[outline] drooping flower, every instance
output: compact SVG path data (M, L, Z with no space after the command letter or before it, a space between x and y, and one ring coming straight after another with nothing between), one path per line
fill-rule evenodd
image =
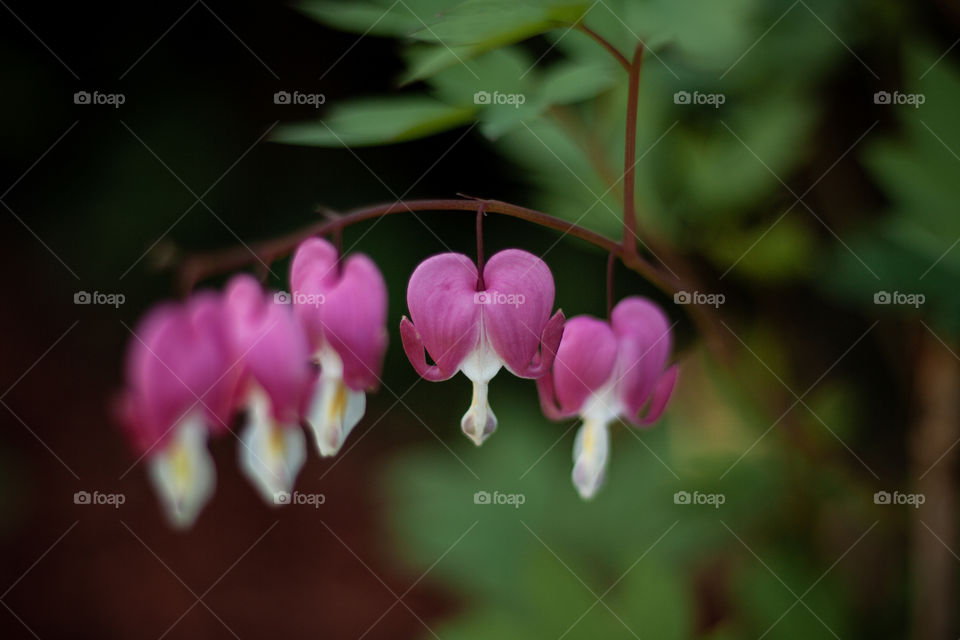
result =
M275 294L265 292L254 278L248 275L238 275L231 280L226 291L229 336L234 356L241 366L243 371L241 404L248 410L240 435L241 445L239 451L241 467L269 504L276 504L278 493L291 491L297 475L306 460L305 438L300 427L300 420L311 400L317 380L305 331L287 304L278 303Z
M638 297L623 299L614 309L609 323L589 316L577 316L568 321L550 374L538 380L538 391L544 412L550 419L559 420L578 415L584 421L575 438L573 481L583 499L590 499L603 483L609 454L609 425L620 417L633 426L649 425L658 419L672 394L678 371L676 364L665 369L670 354L672 339L671 328L663 311L651 301Z
M564 318L561 310L550 316L554 300L554 283L549 267L539 258L523 250L507 249L492 256L483 268L482 280L478 278L478 269L466 255L446 252L427 259L416 268L408 284L407 301L412 321L404 317L401 322L401 336L405 352L419 375L430 381L443 381L462 371L473 383L472 404L461 420L462 431L479 446L497 428L497 420L489 405L487 396L488 384L503 366L519 377L538 378L549 370L560 341ZM427 365L424 349L435 363Z
M307 416L321 456L331 456L337 453L350 432L363 416L365 409L365 391L377 388L387 343L386 321L387 305L387 291L385 281L375 264L366 255L354 254L339 265L337 251L328 241L311 237L297 248L291 267L291 295L295 313L306 329L311 342L314 360L320 365L320 391Z
M216 475L213 461L207 447L208 436L227 432L235 402L239 370L231 359L222 298L217 294L203 292L194 295L185 304L165 304L151 311L138 326L131 340L126 363L126 388L119 401L120 419L138 452L146 457L151 481L172 524L178 527L190 526L214 492Z

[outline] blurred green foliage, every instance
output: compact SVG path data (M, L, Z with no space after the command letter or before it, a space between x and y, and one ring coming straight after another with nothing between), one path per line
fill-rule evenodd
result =
M957 106L960 102L960 72L951 64L925 46L913 44L906 50L904 76L908 81L899 93L923 96L925 101L918 107L903 105L897 109L899 133L869 144L864 154L866 166L890 202L890 208L881 222L864 229L851 244L852 251L840 253L836 261L839 273L829 280L835 291L861 299L865 305L872 302L872 293L878 289L923 294L926 298L924 312L941 332L960 336L960 299L957 284L960 279L960 250L956 250L960 234L960 217L956 208L960 202L960 182L957 178L960 165L960 122L957 118ZM873 279L854 254L872 267L878 277Z
M615 428L609 480L596 500L583 504L569 482L572 424L550 425L527 398L505 392L492 397L500 414L501 429L478 451L465 441L452 443L452 451L432 446L401 456L385 478L391 521L416 576L423 571L451 586L465 603L464 612L435 631L443 638L522 637L618 638L641 637L676 639L693 637L699 608L689 577L719 571L729 577L730 593L709 596L734 600L721 626L711 630L711 637L758 637L770 628L767 638L803 638L829 636L824 624L842 636L853 623L844 607L846 585L836 576L826 575L807 559L803 539L788 532L792 521L806 511L796 503L822 501L836 491L836 478L820 475L814 467L788 469L775 448L763 447L739 463L732 447L719 455L715 452L694 453L698 432L678 429L676 421L693 417L681 411L651 431L632 431L623 425ZM724 495L721 506L674 503L677 491ZM523 504L475 504L477 491L523 495ZM764 425L759 422L727 432L727 445L749 447L745 434ZM850 516L864 532L869 526L865 509L854 506ZM815 582L804 600L810 608L791 604Z

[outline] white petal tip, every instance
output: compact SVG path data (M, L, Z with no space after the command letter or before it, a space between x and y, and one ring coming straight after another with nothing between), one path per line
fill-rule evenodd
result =
M321 457L327 458L336 456L339 453L341 446L339 437L332 438L328 436L327 438L319 434L315 434L318 452Z
M274 505L274 496L279 492L290 492L295 482L296 478L306 459L305 437L297 424L286 425L277 423L271 415L269 401L265 394L257 393L251 399L246 425L241 429L239 454L241 469L261 495L267 504Z
M241 450L241 468L259 492L267 504L273 505L275 495L279 492L288 492L292 490L297 476L305 461L306 451L303 434L298 427L272 427L279 433L267 435L273 442L264 446L254 440L243 439L244 444Z
M193 525L205 505L213 497L216 481L216 473L213 461L206 444L207 433L201 416L193 415L184 419L168 445L149 459L148 468L149 476L161 502L169 524L176 529L187 529Z
M473 381L473 394L471 404L461 421L462 430L477 446L481 446L484 441L495 431L498 425L497 419L489 405L487 397L488 385L486 381Z
M582 499L590 501L604 483L609 449L609 436L608 425L602 421L588 419L578 431L574 445L574 468L572 474L572 481Z
M478 448L496 430L498 423L496 417L488 406L482 409L471 407L461 420L461 426L462 430Z
M362 418L365 412L365 392L353 390L346 386L340 378L327 379L322 380L320 390L314 399L308 412L307 421L311 428L318 453L322 457L331 457L337 454L352 430Z
M591 470L583 468L578 465L574 469L572 476L573 483L577 489L578 493L583 500L592 500L603 483L603 474L591 473Z

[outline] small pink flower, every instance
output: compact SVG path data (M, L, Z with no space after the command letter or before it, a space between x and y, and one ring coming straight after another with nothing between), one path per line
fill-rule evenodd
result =
M320 365L320 393L308 412L308 421L314 432L316 443L322 456L330 456L337 453L349 433L362 417L365 410L365 391L377 388L387 343L386 321L387 305L387 289L382 275L371 259L361 254L350 255L340 266L336 249L326 240L311 238L301 244L294 255L291 270L292 299L295 314L306 329L311 342L314 360Z
M240 457L241 466L269 504L276 504L277 494L291 491L296 477L306 458L305 440L300 427L301 417L311 400L318 377L311 362L311 352L304 329L294 316L289 305L277 303L275 294L265 292L254 278L248 275L237 275L228 283L226 294L229 336L234 356L241 364L243 372L243 396L241 401L247 409L246 420L240 435L241 444Z
M634 426L649 425L658 419L672 394L678 371L676 364L665 370L671 349L672 336L666 315L651 301L638 297L630 297L621 301L613 310L610 323L588 316L577 316L567 322L551 373L537 381L542 408L549 418L559 420L578 415L584 420L575 440L573 482L585 500L593 496L604 480L609 450L609 425L614 419L622 418Z
M564 318L561 311L550 317L554 299L554 282L548 266L536 256L522 250L508 249L493 255L483 269L483 289L478 289L478 269L466 255L452 253L441 254L427 259L416 268L408 284L407 301L412 321L404 317L401 322L401 337L406 354L419 375L430 381L443 381L461 371L474 383L471 405L461 422L462 430L479 446L498 426L487 399L487 384L503 366L519 377L538 378L549 370L560 339ZM435 365L427 365L424 349L434 361Z
M126 365L126 388L120 399L120 417L135 447L148 458L149 475L171 522L178 527L190 526L212 494L215 486L214 465L206 444L208 435L227 432L235 403L240 372L231 359L222 298L216 294L204 292L193 295L185 304L166 304L152 310L138 326L129 346Z

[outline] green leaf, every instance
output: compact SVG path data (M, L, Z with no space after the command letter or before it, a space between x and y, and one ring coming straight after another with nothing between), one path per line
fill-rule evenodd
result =
M374 4L343 2L304 2L297 7L300 11L322 23L341 30L365 33L382 36L400 36L416 28L417 24L412 24L413 16L398 3L391 8L385 8Z
M439 19L413 34L416 39L452 46L469 45L479 51L487 50L519 41L560 26L573 24L582 17L587 8L585 3L572 3L560 4L521 2L514 0L468 0L450 10L440 14Z
M365 146L398 143L434 134L469 122L474 117L475 109L461 106L450 106L425 96L365 99L347 102L333 108L328 116L318 122L285 125L279 128L272 138L276 142L300 145L329 147L352 146Z
M435 74L429 81L435 96L448 103L478 106L482 132L490 139L496 139L525 123L532 124L551 104L563 104L587 99L609 88L626 76L609 61L585 63L565 61L554 64L540 76L537 64L520 46L509 46L487 52L471 60L470 64L457 64ZM435 47L413 50L407 57L414 69L421 69L430 64L430 56L444 51Z
M418 57L402 78L405 83L424 79L444 69L459 63L468 64L467 60L488 51L518 42L553 29L574 24L583 16L589 6L583 3L557 2L521 2L501 0L469 0L448 11L442 12L437 20L424 26L411 35L414 39L436 45L436 49Z
M452 4L450 0L407 0L403 2L392 0L378 0L374 2L339 0L307 0L297 4L297 9L319 22L341 30L377 36L390 36L401 37L423 28L426 21L433 19L437 13L447 8Z
M541 88L541 99L548 104L566 104L589 99L606 90L625 78L625 73L608 63L586 63L564 61L551 66L543 76Z
M521 93L530 93L533 74L529 72L534 62L518 47L505 47L481 55L469 62L469 68L465 65L457 64L438 73L429 80L433 95L447 103L469 105L475 104L475 93L479 91L498 92L510 94ZM436 51L436 47L425 47L426 51L419 48L411 52L408 58L413 64L426 53L428 55Z
M468 65L466 59L471 57L471 51L469 47L448 47L431 45L412 49L408 59L408 67L399 80L401 86L429 78L447 69L454 68L462 64L464 69L469 69L468 74L472 71L473 67Z

